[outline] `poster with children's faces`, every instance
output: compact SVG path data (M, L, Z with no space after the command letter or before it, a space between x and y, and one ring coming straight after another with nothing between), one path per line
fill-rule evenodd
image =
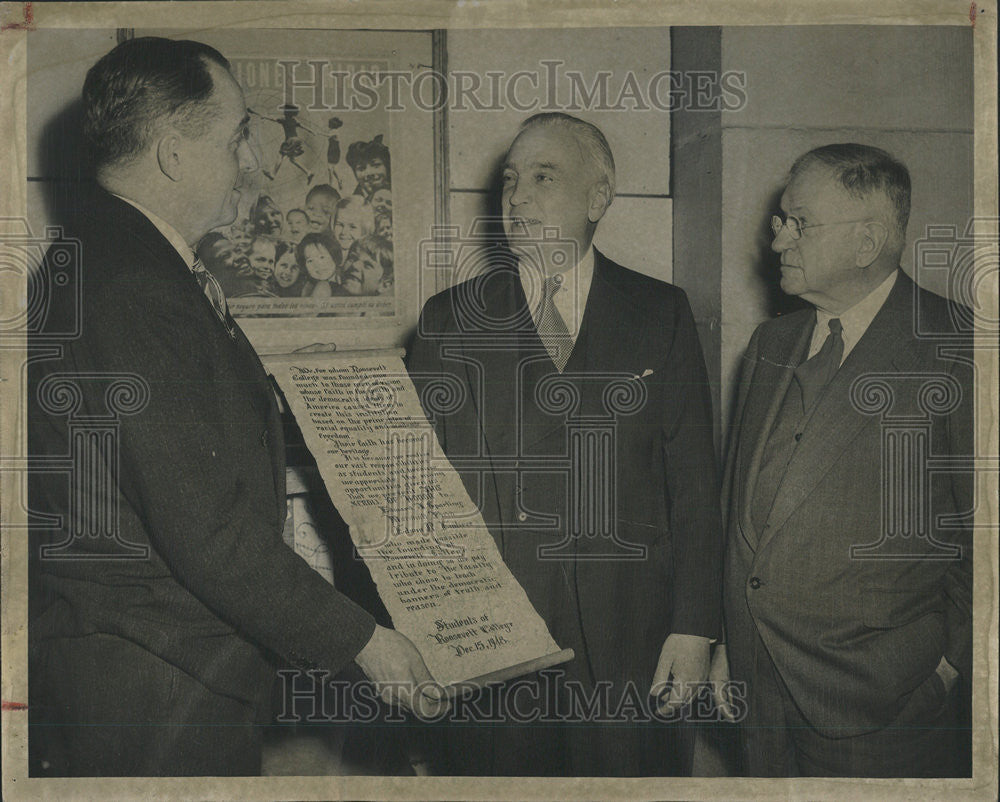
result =
M247 111L247 127L233 131L233 145L241 156L234 219L207 233L195 247L204 265L220 280L232 315L260 354L286 353L317 344L345 349L403 347L415 325L424 299L440 289L447 271L432 262L448 184L440 150L447 98L432 31L293 28L290 19L273 28L135 29L131 34L198 40L222 53L243 92ZM247 137L251 148L237 147L241 134Z
M237 220L206 235L197 246L198 255L221 284L234 317L392 316L395 312L392 167L389 113L381 109L374 92L362 101L345 95L360 75L371 75L370 86L391 66L386 60L369 58L254 57L235 54L229 57L233 74L244 90L250 119L248 132L259 164L244 178Z

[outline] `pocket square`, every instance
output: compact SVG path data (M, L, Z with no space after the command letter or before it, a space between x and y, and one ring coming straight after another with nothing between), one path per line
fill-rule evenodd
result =
M648 368L640 375L633 375L631 379L638 380L644 378L653 374L653 370Z

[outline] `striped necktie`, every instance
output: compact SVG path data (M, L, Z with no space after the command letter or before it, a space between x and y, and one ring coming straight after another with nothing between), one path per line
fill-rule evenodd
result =
M226 326L228 330L232 333L227 303L221 286L212 273L205 268L200 258L196 258L191 270L201 286L203 292L212 305L220 319Z
M554 304L554 294L560 290L564 278L558 274L546 279L543 286L543 293L542 304L537 326L538 334L550 357L560 373L563 371L569 359L574 343L565 322Z

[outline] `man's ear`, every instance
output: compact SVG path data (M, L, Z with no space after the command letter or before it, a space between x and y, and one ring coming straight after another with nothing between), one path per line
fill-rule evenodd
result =
M181 137L174 131L168 129L157 142L157 147L156 151L159 170L172 181L178 181L182 179L183 169L181 149Z
M394 278L384 278L380 283L377 294L384 295L392 293L394 285Z
M597 223L603 216L610 205L612 200L610 187L607 181L601 179L591 189L588 210L588 218L591 223Z
M861 230L859 245L856 254L856 266L863 269L868 267L875 262L886 244L889 233L887 226L879 221L872 221L865 224Z

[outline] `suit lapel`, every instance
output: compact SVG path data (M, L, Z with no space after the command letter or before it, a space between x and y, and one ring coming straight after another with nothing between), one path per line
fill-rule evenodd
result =
M738 474L746 479L737 483L737 491L740 495L738 506L740 513L741 530L751 546L756 548L758 535L752 522L751 507L765 447L793 378L795 369L808 352L808 346L815 323L815 313L811 311L799 313L801 319L788 322L790 330L786 336L773 337L761 343L753 373L753 386L762 388L757 392L751 387L740 427L740 452L737 456L737 463L740 469Z
M590 292L587 299L578 339L567 368L579 371L607 373L622 372L633 366L623 364L623 355L640 360L650 340L644 319L636 316L635 310L642 307L623 292L614 280L613 267L605 257L595 249L595 266Z
M603 399L605 383L611 375L629 373L641 360L652 339L643 318L637 316L635 310L641 307L617 286L614 277L615 267L595 248L594 272L577 339L562 375L574 386L580 400L578 407L568 411L569 416L605 414ZM527 365L527 360L537 360L522 375L529 380L552 374L552 363L545 355L544 346L532 326L532 336L525 338L525 349L522 353L522 365ZM562 413L535 420L528 446L565 430L567 413ZM625 358L635 360L635 364L622 362ZM543 358L538 362L539 348ZM592 373L596 380L587 379Z
M804 430L802 440L792 457L769 518L768 534L760 543L761 549L806 499L836 463L843 451L865 426L878 427L878 417L864 414L857 410L851 398L851 387L855 380L866 374L906 370L912 367L913 356L909 331L912 282L901 273L885 303L824 392Z
M238 353L237 358L245 359L256 365L264 385L261 389L263 398L269 454L272 468L275 491L275 497L279 507L279 514L283 520L286 507L286 460L284 436L281 415L271 383L272 379L260 360L259 356L240 327L233 321L234 333L233 342Z
M218 347L235 360L242 360L255 367L253 371L262 381L269 449L276 497L283 519L285 503L285 462L284 443L280 414L266 373L255 350L238 325L231 318L232 336L218 319L216 311L203 293L190 269L176 249L146 216L133 206L100 188L96 188L91 197L91 203L82 210L82 215L92 221L91 226L106 226L107 220L115 220L122 235L135 241L149 254L150 258L129 266L129 274L125 277L125 281L160 282L166 292L187 294L190 303L204 308L206 316L211 319L210 331L214 332Z

